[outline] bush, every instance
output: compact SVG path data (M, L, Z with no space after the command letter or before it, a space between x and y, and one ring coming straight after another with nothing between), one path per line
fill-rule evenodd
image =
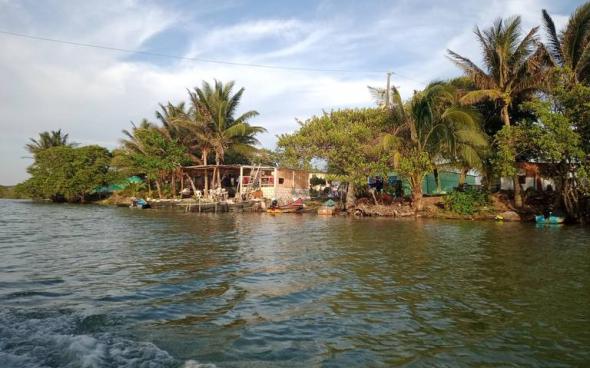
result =
M469 189L464 191L454 191L445 197L444 203L446 209L461 215L471 215L479 211L484 206L490 203L488 193Z
M326 181L324 178L320 178L315 175L313 175L310 179L310 185L315 187L316 186L322 186L326 185Z

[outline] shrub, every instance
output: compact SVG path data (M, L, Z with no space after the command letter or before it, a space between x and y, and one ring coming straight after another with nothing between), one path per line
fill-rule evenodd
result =
M324 178L320 178L315 175L313 175L310 179L310 185L313 186L322 186L326 185L326 181Z
M446 209L461 215L471 215L479 211L481 208L489 203L489 197L487 193L470 189L463 191L454 191L445 197L444 203Z

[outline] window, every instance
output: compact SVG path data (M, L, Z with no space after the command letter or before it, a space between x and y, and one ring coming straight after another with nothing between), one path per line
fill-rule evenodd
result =
M278 184L282 185L283 183L284 185L284 178L279 178L278 180Z

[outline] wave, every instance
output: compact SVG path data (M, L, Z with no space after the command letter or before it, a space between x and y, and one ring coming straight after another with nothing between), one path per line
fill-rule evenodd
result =
M7 368L38 368L59 367L106 368L110 367L133 368L211 368L215 365L201 364L192 360L182 362L177 360L168 353L149 342L141 342L111 333L102 331L103 327L119 323L104 315L81 316L67 311L31 311L27 312L10 310L0 312L0 366Z

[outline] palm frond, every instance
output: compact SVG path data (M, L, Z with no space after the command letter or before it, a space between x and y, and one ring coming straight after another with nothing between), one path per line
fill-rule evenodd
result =
M461 99L461 103L466 104L473 104L488 100L494 101L503 97L502 93L496 89L480 89L482 90L471 91L465 94Z
M482 70L474 63L469 59L458 54L450 50L447 50L450 60L454 63L461 69L465 72L464 73L470 77L478 87L487 89L495 87L495 82Z
M547 35L548 41L547 45L551 56L556 64L560 66L564 65L563 51L562 51L560 38L558 36L555 25L552 19L547 10L543 9L542 12L544 28Z

